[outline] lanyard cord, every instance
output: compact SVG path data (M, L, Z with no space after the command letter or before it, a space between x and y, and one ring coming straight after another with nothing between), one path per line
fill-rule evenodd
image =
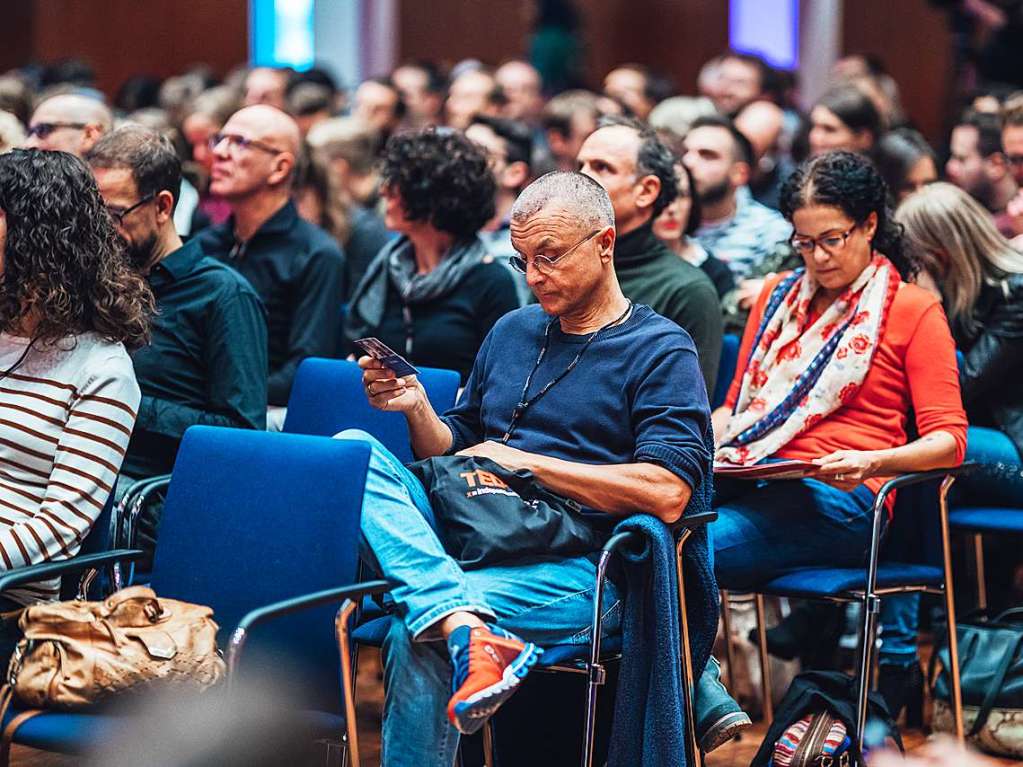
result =
M513 410L509 424L501 440L502 443L507 444L514 432L521 417L556 385L564 379L579 363L583 355L597 336L605 330L621 323L631 312L633 305L629 300L626 310L617 318L591 334L575 357L563 371L547 383L531 398L526 398L534 375L538 370L544 358L549 346L550 332L555 322L560 320L556 317L549 322L545 329L544 342L535 364L527 377L523 387L519 402Z

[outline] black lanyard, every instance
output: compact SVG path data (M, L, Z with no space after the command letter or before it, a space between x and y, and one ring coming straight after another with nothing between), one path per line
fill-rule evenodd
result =
M565 369L546 384L531 398L527 399L527 394L533 378L540 366L548 349L551 329L560 318L555 317L546 325L543 345L536 361L524 384L519 402L515 407L512 413L509 424L501 440L502 443L507 444L514 432L521 417L556 385L566 377L578 364L582 356L597 336L605 330L622 322L631 312L633 304L629 301L626 310L617 318L596 331L587 339L578 353Z

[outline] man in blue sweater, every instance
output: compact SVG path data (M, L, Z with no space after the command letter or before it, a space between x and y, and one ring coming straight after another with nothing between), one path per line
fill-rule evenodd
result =
M712 461L704 437L710 424L707 396L694 344L685 331L645 306L632 304L623 294L614 271L615 219L609 196L598 183L580 173L554 172L526 188L511 212L511 238L537 303L509 313L499 320L482 345L460 402L444 416L437 416L414 376L401 378L368 356L360 359L367 396L376 408L405 414L415 455L422 458L458 453L489 458L510 470L528 469L543 486L584 506L619 518L643 511L671 524L680 518L693 491L709 476ZM537 645L587 643L596 570L592 556L535 556L466 572L447 553L429 521L434 517L423 485L377 442L373 446L362 520L363 538L381 574L397 584L392 593L398 609L384 646L386 697L383 725L383 764L452 765L460 732L473 732L513 693L540 653ZM605 629L611 634L619 629L620 604L613 584L605 592ZM362 432L342 432L341 437L367 438Z

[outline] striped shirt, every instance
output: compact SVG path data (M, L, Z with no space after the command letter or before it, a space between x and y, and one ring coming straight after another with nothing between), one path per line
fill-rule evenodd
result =
M18 367L0 379L0 571L74 556L104 506L122 462L141 399L130 358L124 347L89 333L51 345L32 348ZM4 595L22 604L57 598L59 591L59 579L22 587ZM0 333L0 373L13 368L25 352L29 340Z

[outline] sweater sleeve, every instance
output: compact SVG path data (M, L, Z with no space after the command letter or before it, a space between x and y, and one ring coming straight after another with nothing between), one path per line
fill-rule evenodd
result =
M29 521L0 526L0 553L4 570L73 556L97 519L111 491L129 441L141 395L128 358L105 359L105 365L78 390L78 397L72 400L68 419L58 441L54 464L43 499L36 514Z
M700 279L684 284L676 294L671 303L670 319L688 332L696 346L700 367L708 393L714 390L720 363L723 331L723 324L719 300L713 285L709 280Z
M968 425L961 398L954 344L945 315L939 303L935 302L922 315L909 341L905 355L905 367L918 434L924 436L938 430L946 431L954 437L956 444L955 465L961 464L965 454Z

